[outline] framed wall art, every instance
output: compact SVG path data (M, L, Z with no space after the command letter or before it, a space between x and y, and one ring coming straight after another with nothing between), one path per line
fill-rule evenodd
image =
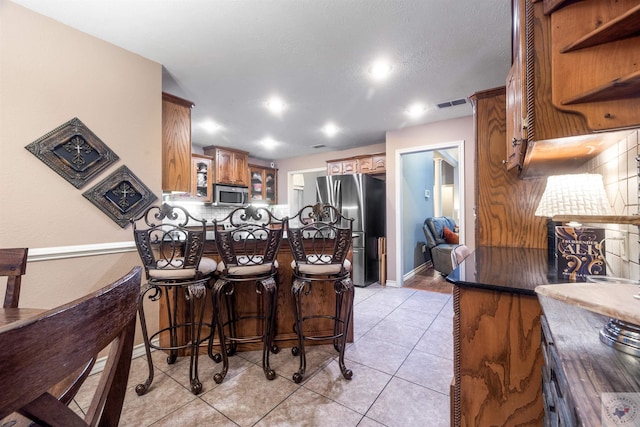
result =
M74 118L24 147L66 180L77 188L81 188L98 174L119 159L117 155L77 118Z
M124 229L129 223L129 219L138 215L156 200L157 196L124 165L123 165L95 186L83 193L83 196L90 201L104 213Z

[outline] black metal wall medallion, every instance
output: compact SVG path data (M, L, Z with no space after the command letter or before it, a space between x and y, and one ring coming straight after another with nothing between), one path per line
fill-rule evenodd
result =
M77 118L73 119L50 132L25 147L28 150L61 176L77 188L81 188L95 176L119 159L117 155Z
M83 196L89 200L103 212L124 229L129 223L129 218L137 216L157 199L156 195L125 166L123 165L112 173L106 178L83 194Z

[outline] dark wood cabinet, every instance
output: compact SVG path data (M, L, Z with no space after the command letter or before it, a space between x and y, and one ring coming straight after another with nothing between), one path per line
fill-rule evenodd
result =
M248 173L248 152L224 147L209 146L203 148L204 153L214 158L215 162L214 171L215 169L214 183L219 184L223 184L239 186L249 186Z
M250 184L249 187L249 202L259 202L271 204L277 204L277 169L254 165L249 165Z
M191 192L191 108L195 105L191 102L163 92L162 97L162 191Z

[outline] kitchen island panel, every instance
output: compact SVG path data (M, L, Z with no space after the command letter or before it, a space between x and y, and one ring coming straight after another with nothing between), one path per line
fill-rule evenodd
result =
M293 330L294 320L291 290L293 272L291 266L293 257L287 240L284 238L277 255L279 288L278 286L276 330L276 345L281 348L289 348L297 345L297 336ZM335 294L332 282L324 284L314 284L313 291L309 295L304 297L303 312L308 313L321 313L330 314L335 311ZM256 294L255 285L250 282L245 285L235 286L238 316L251 316L258 313L261 297ZM314 335L333 335L333 323L328 319L316 319L305 323L305 332ZM246 337L260 335L261 323L256 319L240 322L237 326L238 337ZM205 245L205 256L220 262L220 258L213 240L208 240ZM213 309L209 291L205 301L204 323L210 323L212 318ZM237 346L239 351L261 350L262 343L241 343ZM161 299L160 310L160 328L167 327L168 321L165 305ZM178 320L185 319L188 308L186 304L179 304L178 314ZM353 317L352 317L348 335L348 342L353 342ZM306 341L306 345L330 344L330 340L324 341ZM201 336L207 336L210 332L210 328L204 325ZM207 342L203 342L200 347L201 354L206 353ZM180 342L187 342L187 335L179 337ZM168 342L168 337L161 336L161 343ZM188 355L188 350L182 350L179 355ZM219 342L216 334L214 346ZM347 258L351 260L351 251Z

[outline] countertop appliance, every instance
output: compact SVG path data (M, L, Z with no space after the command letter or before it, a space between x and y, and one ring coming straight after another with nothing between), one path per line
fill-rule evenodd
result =
M379 280L379 266L378 237L385 237L385 182L366 174L351 174L349 175L334 175L316 178L317 202L330 204L337 208L345 217L353 218L353 282L355 286L365 287Z
M243 206L248 204L248 187L241 187L217 184L213 185L214 197L214 203L219 206Z

